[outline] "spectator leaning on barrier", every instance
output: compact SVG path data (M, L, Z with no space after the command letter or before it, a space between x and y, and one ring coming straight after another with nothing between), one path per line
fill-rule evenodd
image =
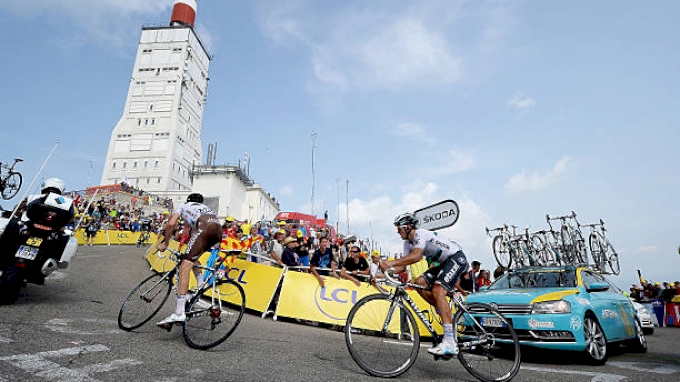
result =
M325 286L324 280L316 269L317 267L324 268L331 268L331 275L339 279L332 250L329 246L329 242L328 238L321 238L319 244L319 248L315 250L310 263L310 269L312 273L317 279L318 282L321 287Z
M369 266L365 258L360 255L361 251L358 246L352 246L350 252L350 256L343 264L341 271L341 276L355 283L356 287L360 285L359 279L355 278L361 275L369 275L370 271Z
M283 266L282 257L284 248L282 243L284 239L285 235L285 231L280 229L276 231L273 235L274 239L268 244L270 257L276 261L280 266Z
M281 260L286 266L293 267L300 266L300 262L299 257L295 251L295 250L298 245L297 239L289 236L284 239L283 243L283 251Z

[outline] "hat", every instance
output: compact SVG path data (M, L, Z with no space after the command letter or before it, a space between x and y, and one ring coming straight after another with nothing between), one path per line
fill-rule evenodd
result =
M371 256L373 257L375 256L380 257L381 255L379 251L378 250L374 250L371 252Z
M274 235L279 234L286 234L286 231L282 229L280 229L276 231L275 230Z
M290 237L286 237L283 242L282 245L285 246L290 243L292 242L297 243L297 240L295 238L288 236Z
M235 220L233 216L227 216L225 219L226 222L233 222Z
M303 237L303 233L302 230L297 230L296 236L299 238Z
M283 221L279 221L278 220L277 225L282 226L287 224L286 222L282 220Z
M660 286L661 285L660 282L655 282L654 285L656 286Z

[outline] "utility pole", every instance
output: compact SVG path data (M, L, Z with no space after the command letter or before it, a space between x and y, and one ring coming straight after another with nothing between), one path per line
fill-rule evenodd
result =
M312 215L316 216L315 205L315 170L314 166L315 154L315 148L316 148L315 144L317 136L317 135L316 131L311 134L312 144L312 155L311 162L312 176L311 199L311 211Z

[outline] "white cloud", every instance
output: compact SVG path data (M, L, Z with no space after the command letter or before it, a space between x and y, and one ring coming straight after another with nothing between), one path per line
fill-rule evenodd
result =
M285 185L279 189L279 194L283 196L288 196L292 195L294 190L292 186L290 185Z
M406 137L406 138L419 140L428 143L433 143L435 138L428 136L426 128L421 125L416 123L407 122L403 122L396 125L393 130L393 134L400 137Z
M646 246L640 246L637 250L637 252L644 253L654 253L658 252L658 246L654 245L648 245Z
M23 17L30 17L47 15L56 24L68 25L70 35L54 37L63 45L75 47L91 43L95 41L118 47L124 45L130 33L137 33L141 22L170 22L170 9L174 0L100 0L96 1L52 0L22 0L20 1L6 1L0 2L0 8Z
M556 163L551 170L544 174L534 173L528 174L524 169L518 174L513 176L505 185L506 191L512 192L533 191L537 191L545 189L554 184L559 182L571 171L576 167L576 160L570 156L565 156Z
M536 106L536 101L531 97L521 91L516 92L512 97L507 103L508 105L516 109L521 111L525 111L531 108Z
M378 11L349 9L335 13L310 15L309 5L288 2L278 7L271 6L261 7L263 33L275 43L287 46L300 44L309 50L313 76L321 84L343 91L356 88L374 90L388 89L396 90L406 86L426 86L448 84L458 81L462 74L462 61L454 52L452 45L443 29L416 12L401 10L388 14L382 9Z
M434 163L426 169L427 174L431 176L448 175L464 172L473 169L476 165L476 160L474 156L471 152L458 149L452 149L447 152L443 152L441 156L438 159L437 164Z

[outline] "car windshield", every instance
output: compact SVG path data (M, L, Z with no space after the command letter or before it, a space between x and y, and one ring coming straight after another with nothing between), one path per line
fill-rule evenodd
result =
M510 272L490 285L488 289L493 290L517 288L545 288L572 287L576 287L575 270L549 270L545 271L540 271Z

